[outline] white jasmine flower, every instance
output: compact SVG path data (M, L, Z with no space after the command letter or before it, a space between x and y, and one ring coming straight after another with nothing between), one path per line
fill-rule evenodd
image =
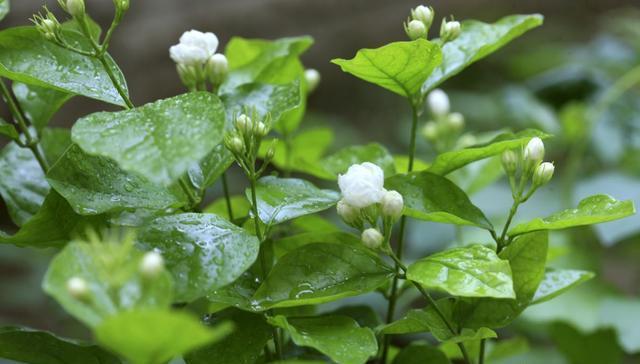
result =
M148 278L153 278L157 276L161 273L164 268L164 260L161 254L155 251L151 251L146 253L143 257L140 263L140 271L142 275Z
M549 162L544 162L539 165L536 169L533 178L533 184L537 186L541 186L548 183L552 178L555 168L553 164Z
M180 44L182 44L194 47L201 49L206 52L207 58L211 57L216 53L219 43L217 36L213 33L209 32L204 33L196 30L191 30L184 33L180 38Z
M217 36L212 33L205 33L195 30L184 32L180 39L179 44L175 45L170 48L170 56L176 63L186 65L204 65L210 58L214 56L218 47L219 43Z
M197 66L201 65L208 60L207 52L200 48L184 44L178 44L170 47L170 56L173 61L180 65L189 66Z
M385 193L384 184L384 173L381 168L374 164L369 162L359 164L355 164L349 167L346 173L338 176L338 182L344 201L348 204L356 208L360 209L380 202Z
M89 288L87 282L83 279L79 277L72 277L67 281L66 286L68 293L72 296L77 299L82 299L86 298L89 292Z

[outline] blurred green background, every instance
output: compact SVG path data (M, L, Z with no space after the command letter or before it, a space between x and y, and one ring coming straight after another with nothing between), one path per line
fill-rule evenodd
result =
M430 1L438 16L453 15L460 20L471 18L491 22L511 13L542 13L546 24L442 85L451 98L452 109L465 115L467 131L480 140L484 132L506 129L540 128L556 136L547 142L548 160L556 161L555 179L524 206L516 220L523 220L573 206L582 198L595 193L608 193L618 199L632 199L640 206L640 5L637 1ZM232 36L269 38L309 34L315 38L315 45L303 57L306 66L318 69L322 75L321 86L311 96L304 127L331 126L336 132L333 148L375 141L385 144L394 153L402 154L407 148L409 120L408 109L402 99L341 72L328 61L337 57L350 58L359 49L405 39L402 22L419 2L400 0L332 0L314 1L292 0L132 0L131 10L113 40L111 52L126 74L134 103L139 104L184 92L167 53L183 31L193 28L217 33L223 47ZM640 363L640 268L640 215L620 221L551 235L551 266L593 270L598 277L555 300L529 308L515 326L500 333L519 354L507 359L496 359L488 363L568 363L577 364ZM52 252L2 247L0 251L0 325L14 324L52 330L71 337L82 337L87 334L40 291L40 281ZM449 226L417 222L410 225L409 259L455 244L488 240L472 229L455 229ZM472 200L498 223L510 206L510 192L503 178L493 185L473 191ZM77 118L90 112L112 107L76 97L55 116L53 125L70 126ZM28 18L43 5L41 0L13 0L12 12L2 27L28 24ZM113 6L110 0L87 0L89 12L101 24L109 23ZM453 177L463 187L473 174L484 173L481 164ZM424 139L419 142L419 158L429 161L435 151ZM8 232L14 229L3 205L0 211L0 228ZM377 302L378 298L367 297L350 302ZM58 10L55 1L47 1L49 8ZM403 303L408 306L413 302L408 296Z

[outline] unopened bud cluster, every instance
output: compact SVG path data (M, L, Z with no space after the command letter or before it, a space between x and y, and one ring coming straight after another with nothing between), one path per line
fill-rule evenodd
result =
M191 30L186 32L181 36L178 44L170 47L170 56L177 66L178 73L184 85L193 90L201 90L207 88L207 81L211 84L215 90L223 83L227 76L229 71L228 61L225 55L216 52L218 48L219 42L217 36L213 33L208 32L204 33L196 30Z
M533 137L520 153L513 150L507 150L502 153L501 159L503 167L510 181L514 196L520 198L523 193L523 189L527 181L531 180L532 186L529 192L524 196L523 200L528 199L533 192L541 186L546 184L551 180L554 173L555 167L552 162L543 162L545 151L544 142L538 137ZM515 182L519 179L519 183Z
M465 124L465 118L460 112L451 112L450 105L450 101L448 95L440 89L436 89L427 94L427 105L433 119L427 122L422 129L422 134L434 147L439 152L446 151L452 149L457 145L460 145L462 141L461 135L464 130ZM465 144L470 144L466 141Z
M433 8L424 5L420 5L415 8L411 9L411 13L404 25L405 32L411 40L422 39L427 39L429 30L434 21L435 13ZM460 35L461 30L460 23L454 20L448 21L443 18L440 30L440 38L443 44L444 43L454 40Z
M389 232L392 225L401 217L404 207L404 203L402 195L396 191L384 190L384 171L378 166L369 162L351 165L345 174L339 175L338 182L343 198L337 203L337 211L342 220L347 224L362 231L361 239L364 245L372 249L381 249L384 239L382 231ZM378 228L380 219L382 228Z
M236 161L245 171L249 175L254 174L254 166L264 138L269 134L270 128L268 118L260 122L258 115L254 112L251 117L244 113L239 115L234 119L233 129L226 133L224 140L225 146L233 154ZM260 175L271 161L275 154L275 146L276 140L273 140L264 154L264 162L261 168L256 175Z
M44 14L35 14L31 20L35 24L36 28L44 37L46 39L50 41L55 41L60 39L61 35L61 26L56 16L45 7L44 10Z

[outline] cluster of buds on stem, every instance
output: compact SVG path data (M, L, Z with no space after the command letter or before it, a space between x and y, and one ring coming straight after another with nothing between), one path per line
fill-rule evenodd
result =
M404 25L405 32L410 40L423 39L427 39L429 30L434 21L435 13L434 8L423 5L420 5L415 8L411 9L411 13ZM457 38L461 32L461 26L459 22L452 20L448 21L443 17L440 30L440 41L443 43L449 42Z
M261 122L255 110L250 116L243 114L238 115L234 120L233 129L227 132L224 139L225 146L233 155L236 161L248 176L253 176L257 177L261 175L274 157L276 140L273 140L267 149L263 163L261 167L257 172L255 169L255 165L263 140L268 134L270 130L270 124L268 116Z
M208 81L212 86L215 92L226 78L229 71L228 61L225 55L220 53L216 53L219 43L217 36L213 33L209 32L205 33L195 30L184 32L180 38L179 43L170 48L170 56L176 64L178 73L184 85L192 91L199 90L206 90Z
M519 153L513 150L504 151L501 157L503 167L509 179L514 198L521 202L525 201L540 187L548 183L552 178L555 168L553 163L549 162L543 162L545 151L544 143L540 138L534 137L528 143L524 149ZM531 180L531 186L528 192L524 195L524 190L529 180Z
M346 173L338 176L338 182L343 198L337 203L337 212L345 223L361 231L361 238L364 245L374 250L382 248L386 250L388 247L383 245L386 236L387 242L393 225L402 215L404 207L404 203L402 195L396 191L391 191L384 189L384 173L381 168L372 163L367 162L360 164L355 164L349 167Z
M44 38L50 41L61 41L61 26L58 20L54 14L48 10L48 9L45 5L44 9L44 13L35 14L31 20L34 24L39 32L43 35Z
M461 135L464 130L465 124L464 116L458 112L451 112L450 107L450 103L448 95L440 89L436 89L427 94L427 105L431 113L433 119L427 122L422 129L422 134L434 147L439 152L444 152L462 144L463 141ZM468 139L472 135L465 135L463 139ZM464 141L465 146L469 141Z
M420 5L411 10L411 15L404 24L405 31L407 35L411 40L421 39L427 39L428 32L433 22L434 16L435 14L433 8L424 5Z

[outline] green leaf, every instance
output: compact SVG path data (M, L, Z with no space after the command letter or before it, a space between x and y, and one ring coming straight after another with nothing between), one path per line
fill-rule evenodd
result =
M208 328L203 325L195 318L184 312L156 309L152 310L136 310L121 313L107 319L95 329L95 335L98 341L105 347L118 353L133 364L154 364L165 363L174 358L202 346L222 339L233 330L233 325L229 323L224 323L212 328Z
M215 364L255 364L264 352L264 348L267 343L272 337L272 328L265 320L264 316L241 311L235 311L231 312L225 312L221 315L217 315L216 321L224 321L228 319L234 324L235 331L219 341L192 352L184 357L186 364L209 364L215 358Z
M497 338L497 334L492 330L486 327L482 327L476 330L466 328L462 328L459 334L445 341L447 342L458 343L462 343L472 341L477 341L485 339Z
M620 219L635 214L635 208L632 200L623 201L619 201L607 195L594 195L581 200L577 208L564 210L553 214L544 218L537 218L529 222L520 224L509 230L509 236L515 236L534 231L545 230L555 230L587 225L596 224Z
M470 163L493 156L498 155L507 150L520 148L527 144L530 139L534 137L544 138L549 137L549 135L533 129L529 129L516 133L508 133L502 134L487 143L453 151L443 153L437 156L427 171L440 175L445 175Z
M65 153L51 168L47 174L47 179L52 187L66 199L78 214L87 215L92 215L125 210L141 209L158 210L169 208L176 208L186 204L185 198L181 196L180 191L174 191L151 183L137 175L123 171L117 164L108 158L91 156L82 151L75 143Z
M375 164L382 168L386 176L393 176L396 172L394 159L385 147L377 143L372 143L367 145L357 146L351 146L344 148L333 154L324 158L320 161L320 165L329 173L329 179L335 180L339 174L344 174L352 164L360 164L366 162L370 162Z
M470 225L479 227L489 230L493 229L492 225L480 209L471 203L467 195L451 181L439 175L424 171L405 174L399 174L385 179L385 185L387 189L398 191L403 196L405 204L404 213L408 216L423 220L460 225Z
M189 302L206 295L216 289L228 285L234 281L253 264L257 257L259 249L259 242L257 238L241 228L216 215L210 214L185 213L157 218L141 229L138 235L138 240L145 250L155 250L160 251L165 259L167 269L173 274L176 284L176 300Z
M42 130L48 123L53 116L73 95L53 89L30 85L18 82L14 82L12 85L13 92L26 117L37 130Z
M586 333L582 332L570 325L558 322L551 325L550 335L557 349L566 359L568 363L592 364L609 363L624 363L624 356L622 351L616 342L616 336L614 331L610 329L601 329Z
M137 173L145 177L151 182L168 185L180 177L193 165L209 154L222 140L225 121L224 109L219 99L213 94L202 92L196 92L158 101L130 110L118 112L99 112L80 119L72 128L72 140L88 153L113 159L126 171Z
M383 322L374 308L370 306L365 304L360 305L355 305L343 306L335 310L330 313L332 315L336 315L347 316L353 318L357 322L359 326L364 327L368 327L374 329Z
M438 349L438 348L421 344L411 344L403 349L393 360L393 364L422 364L426 363L435 364L450 364L451 362L443 352Z
M573 270L562 269L558 270L547 270L544 275L543 279L540 283L530 304L536 304L548 301L562 294L568 290L591 279L596 275L592 272L579 270Z
M71 207L68 202L55 191L51 191L47 196L37 213L26 222L14 236L6 236L0 235L0 243L12 244L19 246L38 248L59 247L67 243L71 237L84 232L89 228L94 227L104 226L104 218L100 216L83 217L76 214Z
M425 96L427 92L446 80L455 75L470 65L494 52L525 32L542 24L543 17L538 14L531 15L514 15L505 17L492 24L485 23L473 20L464 21L461 25L461 35L453 41L445 43L442 47L442 62L422 85L422 91Z
M75 342L70 340L60 338L48 332L31 330L32 329L7 327L8 328L0 328L0 358L11 360L16 362L27 363L50 364L77 363L106 364L120 364L120 360L97 346Z
M511 270L507 261L500 259L493 250L481 245L474 245L468 247L452 249L425 257L410 265L407 271L407 278L428 288L441 289L455 296L472 297L516 298L511 277Z
M253 83L243 85L233 89L231 92L221 94L221 98L226 108L226 112L228 120L233 120L233 117L245 112L245 110L255 110L261 119L269 115L274 126L278 125L282 115L291 110L297 108L300 104L302 96L301 93L300 82L297 80L289 83L280 85Z
M438 340L442 342L446 341L454 336L446 322L444 322L433 306L429 305L424 309L419 309L409 310L404 317L398 320L384 326L379 329L382 334L409 334L426 332L430 332ZM457 331L453 317L453 313L454 305L456 301L452 298L442 298L437 301L438 308L450 324L454 325L453 329Z
M19 226L25 224L40 208L49 190L49 186L45 179L41 168L31 151L27 148L23 148L12 142L5 146L0 153L0 193L8 209L11 219Z
M484 327L499 328L506 326L523 312L532 301L540 283L544 277L548 245L548 232L537 232L524 235L511 242L499 255L501 259L508 260L511 267L513 282L513 287L516 299L492 299L486 298L459 302L458 308L460 315L459 321L463 327L476 328Z
M9 13L10 9L10 4L9 0L0 0L0 20L4 19L7 14Z
M190 182L196 190L198 195L202 193L209 187L214 184L219 177L230 167L234 160L233 156L223 143L221 143L214 147L212 151L206 156L196 165L190 168L188 172Z
M310 47L313 42L312 38L307 36L281 38L276 40L248 39L237 37L232 38L227 45L225 52L229 63L230 71L229 75L221 87L221 95L241 85L255 82L277 84L287 83L300 78L303 68L298 57Z
M406 173L409 169L409 156L405 155L394 155L393 158L394 158L395 170L399 173ZM428 169L430 165L426 162L415 157L414 160L413 171L422 171Z
M248 216L251 207L249 202L245 196L241 195L230 196L231 205L233 214L235 219L243 218ZM217 215L222 217L230 221L228 211L226 198L222 197L212 203L205 208L203 212Z
M208 300L217 304L228 306L233 306L246 311L259 311L261 307L255 307L254 305L253 296L259 287L261 280L260 275L256 273L256 263L253 268L246 271L234 282L222 288L214 290L207 296Z
M19 136L18 132L14 126L6 121L4 119L0 118L0 135L3 135L13 140L17 140Z
M373 290L387 282L393 274L393 270L385 264L377 257L363 247L338 244L315 243L304 246L291 252L280 259L255 294L253 298L259 308L264 310L274 307L288 307L322 303L362 294Z
M317 243L334 243L356 245L362 244L359 236L340 231L314 231L288 236L275 241L273 244L273 253L276 258L281 257L296 249L308 244Z
M98 59L81 55L68 50L46 40L35 27L16 27L0 31L0 75L15 81L46 88L50 88L72 94L82 95L91 98L118 105L124 106L125 102L111 82L107 73ZM64 37L69 41L76 44L87 46L87 42L81 34L73 30L64 30ZM121 85L126 89L125 81L121 72L111 58L107 55L107 62Z
M43 281L43 290L56 299L61 306L71 315L91 327L97 326L107 318L120 312L140 308L168 307L172 300L173 282L168 272L164 271L152 280L145 279L137 273L143 254L130 245L111 243L88 243L75 241L68 244L51 262ZM76 298L69 293L66 283L73 277L78 277L86 281L89 289L89 298L85 300ZM117 265L117 271L113 270Z
M21 226L37 213L49 191L49 187L41 167L32 152L27 148L21 148L15 143L9 143L0 153L0 193L8 208L10 216L16 225ZM45 129L42 134L41 141L42 148L49 163L55 162L59 156L70 144L68 130L62 129Z
M391 43L376 49L360 49L352 60L335 59L331 62L340 66L342 70L364 80L375 84L407 98L415 97L420 91L421 86L433 71L442 61L442 53L439 45L422 39L412 41L398 42Z
M349 317L336 315L312 317L303 317L295 318L279 315L268 319L270 323L287 331L296 345L301 346L311 347L326 355L334 362L340 364L364 364L371 357L377 354L378 347L376 337L371 329L359 327L357 323Z
M270 225L281 223L291 219L325 210L336 204L340 198L339 192L329 190L323 190L319 189L309 182L301 179L285 178L280 178L270 176L259 179L256 188L258 212L260 218L265 224ZM252 193L248 189L246 193L249 199Z

